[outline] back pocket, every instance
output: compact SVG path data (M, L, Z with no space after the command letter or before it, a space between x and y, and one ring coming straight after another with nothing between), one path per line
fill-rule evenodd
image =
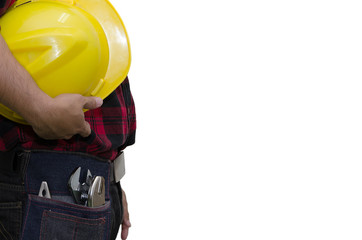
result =
M53 199L49 199L32 195L28 195L26 215L24 222L23 235L22 239L32 240L36 239L49 240L67 240L71 239L84 240L100 240L109 239L110 219L111 213L109 200L104 206L93 208L65 202Z
M0 181L0 240L15 240L19 239L21 230L22 218L22 206L23 206L22 202L24 194L24 187L22 186L4 183Z
M8 202L6 203L0 203L0 239L3 240L12 240L19 239L22 217L22 203L20 202Z
M90 219L82 218L73 216L68 214L59 213L51 211L45 210L43 213L41 225L40 239L45 240L63 239L66 240L72 239L83 240L87 240L92 239L99 240L103 239L103 235L105 228L106 222L106 218Z

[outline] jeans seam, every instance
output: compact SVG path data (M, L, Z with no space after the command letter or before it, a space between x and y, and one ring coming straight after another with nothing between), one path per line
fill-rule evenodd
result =
M23 224L24 224L22 232L22 237L24 236L25 228L25 224L26 224L29 213L30 208L31 206L31 204L32 200L31 202L29 198L26 205L27 207L27 209L26 216L25 216Z
M79 217L74 216L66 214L44 210L43 214L42 215L40 229L40 236L39 240L41 240L43 236L47 234L46 231L46 225L47 219L58 219L69 222L74 222L73 236L72 240L76 236L78 224L83 225L94 226L98 226L102 228L102 232L105 232L105 226L107 223L105 219L106 218L90 219L86 219L82 218L86 221L84 221ZM56 216L57 215L65 215L67 217ZM93 221L94 219L94 223L90 223L90 221ZM104 238L100 234L101 239ZM69 217L69 219L65 218ZM50 215L53 214L55 215Z
M0 231L1 235L2 235L6 238L4 239L10 240L12 240L12 237L11 236L5 228L1 222L0 223L1 226ZM7 235L8 236L5 235L6 233ZM9 238L10 236L10 239Z
M20 209L21 207L19 203L20 203L20 201L18 202L14 202L0 203L0 209Z
M96 217L104 215L104 213L109 212L109 210L100 210L100 212L93 213L89 212L85 209L79 209L74 207L68 206L64 207L69 209L67 210L63 210L65 209L59 208L62 206L53 206L36 202L34 200L30 200L31 203L32 201L32 204L40 207L45 208L45 207L60 211L68 212L70 214L76 214L80 213L77 211L81 211L83 215L89 216L92 217ZM52 204L55 205L57 204ZM110 205L109 207L111 207Z
M44 221L45 215L44 217L45 213L45 210L42 215L40 226L40 233L39 240L41 240L43 235L43 226L44 228L44 232L46 232L46 226L43 225L45 225Z
M23 160L22 173L21 177L22 177L23 186L24 184L24 183L26 175L28 165L30 156L30 154L25 152L23 153L24 155L22 156Z
M24 187L20 185L10 184L0 182L0 189L5 190L14 190L19 192L23 192L24 191Z
M50 212L47 210L45 210L43 214L44 217L51 218L55 218L78 223L90 225L92 226L101 224L105 224L105 217L101 217L96 219L91 219L83 218L67 214L56 212ZM56 215L56 214L61 215L65 215L64 217L58 216L53 216ZM49 213L55 214L54 215L50 215ZM107 213L103 214L104 215ZM95 223L90 223L93 222Z
M34 149L32 150L22 150L27 153L30 153L26 155L30 155L33 153L50 153L68 155L72 155L81 156L93 159L97 161L103 162L105 163L110 162L110 160L105 158L103 158L85 153L81 152L75 152L77 151L71 152L73 151L65 152L54 150L46 150L38 149Z

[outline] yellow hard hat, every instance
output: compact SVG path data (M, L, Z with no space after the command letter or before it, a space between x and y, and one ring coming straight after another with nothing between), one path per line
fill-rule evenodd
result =
M103 99L116 89L127 76L130 66L131 55L128 37L123 22L111 4L106 0L18 0L5 15L0 18L1 33L14 56L31 75L41 89L51 97L64 93L76 93L86 96L97 96ZM15 122L26 124L24 119L0 103L0 114Z

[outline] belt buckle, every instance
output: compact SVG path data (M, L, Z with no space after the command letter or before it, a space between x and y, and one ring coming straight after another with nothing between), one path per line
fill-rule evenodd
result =
M113 161L114 169L114 174L115 182L117 183L122 179L125 174L125 163L124 152L120 152L122 153Z

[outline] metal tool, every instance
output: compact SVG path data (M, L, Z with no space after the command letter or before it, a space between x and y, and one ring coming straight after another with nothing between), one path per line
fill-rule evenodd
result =
M88 206L92 207L104 205L105 203L105 179L101 176L96 176L92 182L90 189L89 187L88 196Z
M46 181L43 181L41 184L39 191L38 196L46 198L51 199L51 197L48 185Z
M93 177L89 169L87 171L87 175L84 183L80 181L81 167L74 170L70 177L68 181L68 186L70 191L73 196L76 203L87 206L92 207L97 207L105 204L105 181L103 176L97 176Z

